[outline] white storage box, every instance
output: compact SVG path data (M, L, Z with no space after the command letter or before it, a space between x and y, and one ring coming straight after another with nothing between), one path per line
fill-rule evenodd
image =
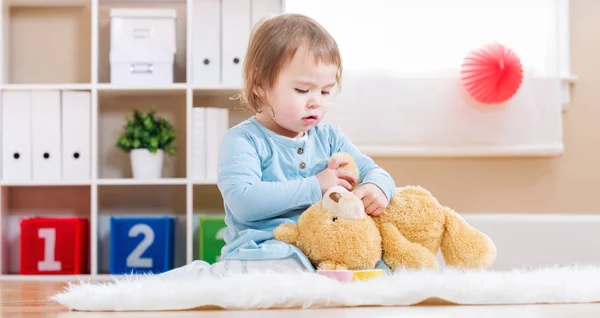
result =
M176 51L176 9L120 9L111 9L111 44L110 48L111 52L116 51L126 51L131 50L138 51L145 50L166 51L174 54Z
M139 9L120 8L111 10L111 26L110 53L111 83L122 85L156 85L173 84L173 72L176 49L176 9Z
M172 84L174 79L173 71L174 59L174 55L170 53L154 52L150 51L145 53L131 52L127 53L117 52L111 52L110 57L111 71L110 73L111 83L119 85L146 86L159 85L165 85Z

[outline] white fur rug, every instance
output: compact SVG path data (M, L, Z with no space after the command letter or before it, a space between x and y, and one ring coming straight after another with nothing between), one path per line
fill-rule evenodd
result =
M218 278L208 275L184 278L169 278L158 276L143 276L120 278L107 282L86 282L72 283L63 291L53 296L53 300L73 310L86 311L134 311L181 310L219 307L225 309L308 308L363 306L407 306L440 299L455 304L523 304L546 303L580 303L600 301L600 267L590 266L572 266L506 271L461 271L445 269L438 272L422 271L404 271L362 282L341 283L329 278L311 273L263 273L239 274Z

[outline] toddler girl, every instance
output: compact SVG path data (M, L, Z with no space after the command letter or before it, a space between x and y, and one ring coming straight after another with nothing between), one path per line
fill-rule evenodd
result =
M350 190L349 175L337 168L340 162L327 166L328 159L336 152L347 152L355 158L360 171L360 184L354 193L362 199L368 214L379 215L387 205L395 187L394 179L368 157L360 153L338 128L328 125L318 125L326 115L334 91L340 88L342 63L336 42L326 30L311 18L296 14L281 14L256 25L252 33L245 60L243 98L249 108L255 112L255 116L230 129L223 137L220 147L218 175L218 186L224 199L227 226L222 256L224 260L240 260L242 267L267 267L280 264L294 268L314 270L307 258L295 247L273 239L273 230L282 223L296 222L301 213L314 203L322 199L323 193L333 186L342 185Z
M330 187L339 185L352 189L347 179L354 179L342 170L336 170L342 162L327 163L335 152L347 152L354 157L360 171L359 185L353 192L363 201L367 214L379 215L389 202L395 187L394 180L368 157L360 153L338 128L328 125L319 125L325 116L334 91L339 90L342 71L341 59L336 42L326 30L311 18L296 14L282 14L263 21L256 25L251 35L244 66L242 98L255 115L229 130L221 140L218 169L218 185L224 200L227 228L224 237L226 244L222 250L221 260L211 266L199 260L181 269L195 272L199 269L207 269L213 273L246 272L263 269L280 272L290 270L315 270L304 254L296 247L274 239L273 232L278 225L296 221L303 211L319 200ZM380 260L378 267L388 269Z

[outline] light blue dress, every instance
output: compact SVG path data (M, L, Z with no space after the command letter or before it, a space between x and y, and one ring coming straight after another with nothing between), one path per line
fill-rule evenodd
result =
M327 167L328 160L335 152L347 152L355 158L360 171L360 183L373 183L383 190L389 200L394 193L395 183L391 176L377 165L372 159L362 154L339 129L333 126L322 124L312 128L304 138L289 138L276 134L259 123L254 116L227 131L221 141L218 162L218 187L223 197L226 215L225 220L227 227L224 238L226 244L222 250L221 259L238 260L254 260L295 258L303 264L309 272L316 270L307 258L297 247L274 239L273 231L278 225L286 223L295 223L303 211L322 198L320 187L316 175ZM381 260L377 267L390 271Z

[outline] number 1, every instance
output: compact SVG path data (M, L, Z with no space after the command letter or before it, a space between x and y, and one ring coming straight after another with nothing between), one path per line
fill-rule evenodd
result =
M55 260L56 230L53 228L39 228L38 231L38 237L44 239L44 259L37 264L38 271L57 271L61 270L61 262Z

